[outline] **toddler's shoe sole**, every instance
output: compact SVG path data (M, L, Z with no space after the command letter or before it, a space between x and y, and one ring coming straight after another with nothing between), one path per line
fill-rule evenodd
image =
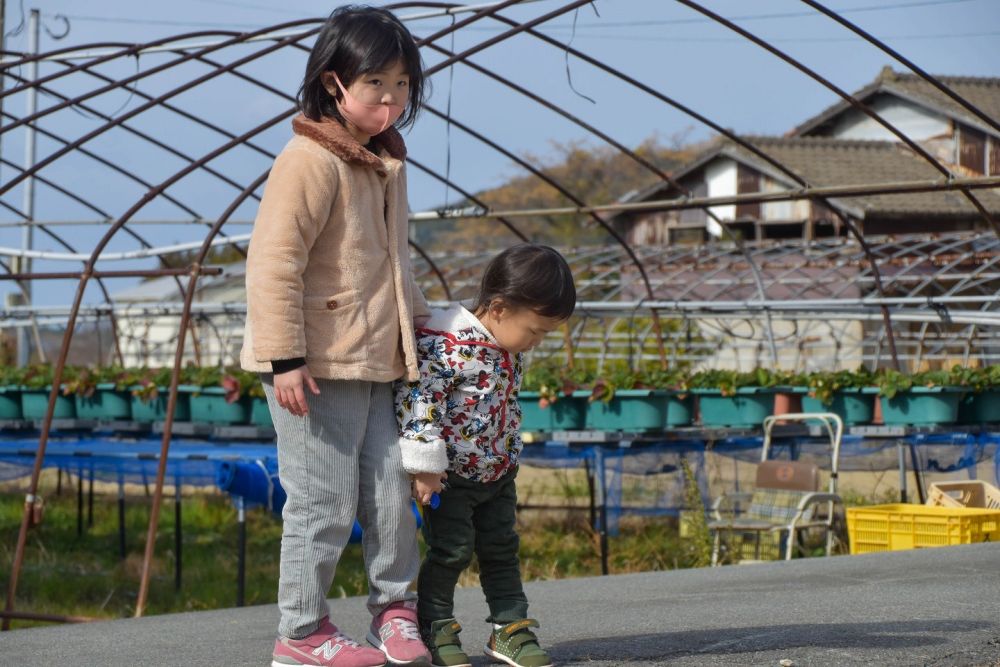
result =
M513 667L524 667L512 659L494 652L487 646L483 648L485 654L497 661L505 663ZM548 664L541 667L553 667L553 662Z

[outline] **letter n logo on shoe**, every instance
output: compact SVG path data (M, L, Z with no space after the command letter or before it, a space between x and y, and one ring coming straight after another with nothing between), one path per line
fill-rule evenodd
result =
M379 631L380 637L383 643L387 641L394 633L391 620L382 625Z
M318 656L322 653L322 659L325 661L329 661L344 647L339 643L335 643L329 640L319 647L313 650L311 654Z

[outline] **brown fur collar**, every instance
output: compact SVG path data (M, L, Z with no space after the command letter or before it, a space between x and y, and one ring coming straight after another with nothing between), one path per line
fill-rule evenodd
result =
M292 124L294 133L309 138L347 162L370 167L383 174L385 166L381 159L366 149L338 122L332 119L325 118L320 121L313 121L301 114L293 119ZM372 139L392 157L401 161L406 158L406 147L401 135L394 127L390 127Z

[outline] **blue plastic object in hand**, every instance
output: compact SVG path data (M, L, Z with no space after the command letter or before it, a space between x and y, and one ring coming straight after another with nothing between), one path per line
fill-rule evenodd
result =
M430 500L429 505L432 510L437 509L440 505L440 498L439 494L435 492L436 493L432 493Z

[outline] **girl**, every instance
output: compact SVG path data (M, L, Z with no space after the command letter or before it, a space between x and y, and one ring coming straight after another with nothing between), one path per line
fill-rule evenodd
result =
M434 493L440 493L438 508L426 510L423 532L428 549L418 579L418 614L421 633L431 652L432 664L444 667L470 666L457 635L462 628L454 618L454 588L475 552L479 562L481 583L489 606L493 631L484 653L515 667L544 667L552 663L531 629L539 624L527 616L527 602L520 577L515 519L517 462L522 446L519 429L521 412L517 400L521 377L521 356L569 318L575 307L576 295L572 274L564 259L552 248L527 244L510 248L489 262L472 312L458 306L435 313L419 334L420 377L416 382L400 383L396 395L403 465L414 477L414 497L426 506Z
M427 304L413 280L408 257L408 214L403 141L396 127L411 125L422 101L422 64L410 32L389 11L345 6L334 11L315 40L298 98L302 114L291 123L294 135L273 164L255 222L247 259L248 315L241 361L245 369L261 372L276 430L280 479L289 499L284 506L278 601L281 617L271 665L333 665L345 667L425 663L429 656L417 633L415 595L406 590L419 568L415 520L410 508L410 482L400 462L391 384L396 378L418 378L413 322L427 319ZM363 647L339 631L330 619L326 596L356 515L363 529L363 551L370 591L368 606L374 618L367 638L376 648Z

